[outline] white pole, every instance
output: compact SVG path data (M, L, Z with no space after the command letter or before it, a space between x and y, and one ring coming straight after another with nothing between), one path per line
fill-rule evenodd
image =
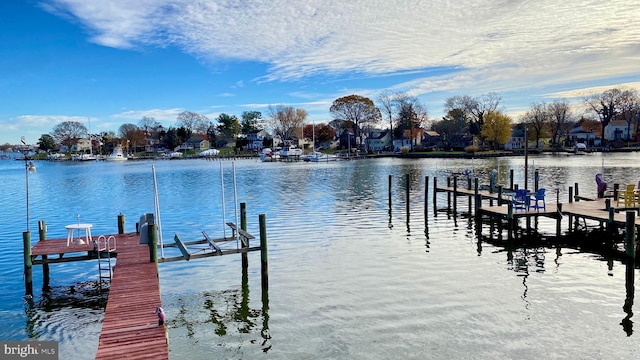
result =
M225 202L224 197L225 199L224 192L224 176L223 170L222 161L220 161L220 166L221 186L222 207L223 233L223 235L226 240L226 228L225 209Z
M158 236L160 243L161 255L162 260L165 258L164 253L163 241L161 221L160 214L160 210L158 193L157 186L157 180L155 168L155 164L152 164L153 181L154 187L154 201L155 215L158 228Z
M239 238L238 234L240 227L238 220L237 197L236 174L235 167L235 162L236 161L232 162L233 175L234 195L234 207L235 217L236 233L235 231L236 236L235 241L236 239L237 250L239 246L238 242Z

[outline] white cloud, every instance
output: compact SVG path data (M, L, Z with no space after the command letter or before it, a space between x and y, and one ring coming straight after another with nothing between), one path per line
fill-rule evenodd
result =
M160 122L165 121L175 121L179 113L185 111L185 109L179 108L173 108L169 109L159 109L137 110L132 110L123 112L116 114L111 115L112 118L119 119L125 119L130 120L136 122L140 120L144 117L151 117Z

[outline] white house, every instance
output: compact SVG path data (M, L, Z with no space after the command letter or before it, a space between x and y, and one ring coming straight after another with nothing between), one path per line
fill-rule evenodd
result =
M633 123L629 125L627 121L621 120L612 120L604 129L604 136L605 140L611 141L620 140L629 140L634 138L635 131L635 127Z

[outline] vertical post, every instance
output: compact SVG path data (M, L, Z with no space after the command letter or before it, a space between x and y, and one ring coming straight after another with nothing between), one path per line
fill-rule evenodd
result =
M468 201L468 213L471 214L472 206L472 198L474 198L470 195L467 197ZM470 177L468 177L467 180L467 189L469 192L472 188L472 182Z
M615 183L614 186L614 196L613 198L617 200L618 199L619 185L620 184Z
M512 169L510 169L510 189L514 190L514 170Z
M453 180L453 211L454 215L457 214L457 177L454 177Z
M537 191L539 187L539 173L537 169L536 169L534 173L534 191Z
M125 216L121 213L120 213L117 218L118 228L118 234L124 234L125 224Z
M451 208L451 194L448 190L447 192L447 210L450 210ZM447 186L449 189L452 185L451 184L451 178L449 177L447 177Z
M569 187L569 203L573 203L574 198L573 187Z
M433 181L433 203L434 213L434 217L437 217L437 176L434 176Z
M557 206L557 211L556 230L556 237L559 238L561 231L561 221L563 216L562 213L562 204L558 203Z
M475 197L475 204L474 202L475 208L475 216L478 221L481 221L482 216L481 215L481 207L482 205L481 196L480 194L476 194Z
M246 208L246 203L242 202L240 205L240 228L246 232L247 231ZM242 262L242 268L247 270L248 266L248 252L243 252L241 256ZM249 240L242 237L241 246L243 248L249 248Z
M635 241L636 243L635 234L635 211L626 211L626 254L627 264L634 264L635 260Z
M573 185L575 185L574 189L575 195L575 200L576 202L579 201L579 197L578 199L579 193L579 186L577 182Z
M503 203L502 195L503 191L502 185L498 185L498 206L501 206Z
M615 209L611 207L608 210L607 230L608 236L609 234L608 238L611 238L612 235L615 227L614 220Z
M406 174L405 176L406 190L405 188L406 198L406 222L409 223L410 217L410 174Z
M388 178L388 198L389 208L391 211L392 205L392 175L389 175Z
M50 280L50 274L48 260L48 255L42 255L42 261L43 261L42 265L43 273L43 288L48 289ZM39 241L46 241L46 232L47 230L45 222L41 219L38 223L39 235Z
M262 286L263 294L268 288L268 259L267 244L266 223L266 219L265 214L260 214L259 217L260 239L261 257L261 272Z
M148 228L148 244L149 248L150 262L154 262L157 263L157 228L152 217L147 224Z
M425 224L426 226L428 215L428 201L429 181L429 176L425 176L425 185L424 204L424 212Z
M24 264L24 270L25 292L26 295L33 295L32 272L31 247L31 238L30 231L24 231L23 234L23 242Z

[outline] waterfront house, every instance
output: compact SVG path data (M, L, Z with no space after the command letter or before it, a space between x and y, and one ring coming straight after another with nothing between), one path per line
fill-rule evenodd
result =
M269 134L263 130L251 130L246 134L247 146L247 150L251 150L258 151L262 150L264 144L264 140L269 138Z
M630 140L634 138L635 128L634 123L629 123L624 120L611 120L604 130L604 136L605 140L609 141L624 140Z
M392 143L391 142L391 132L387 130L379 130L375 129L370 131L368 136L365 140L365 144L368 150L373 151L382 151L391 148Z

